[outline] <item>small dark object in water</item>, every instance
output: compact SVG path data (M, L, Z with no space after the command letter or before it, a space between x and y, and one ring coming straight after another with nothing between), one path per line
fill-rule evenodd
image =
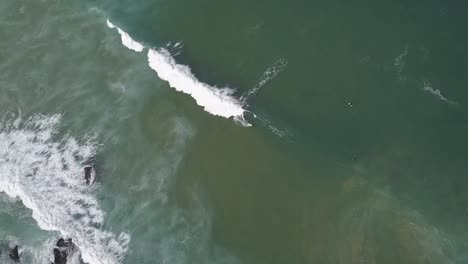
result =
M85 173L85 177L86 183L87 185L91 185L94 181L93 172L93 167L91 166L86 166L84 169Z
M20 263L19 254L18 250L19 246L15 246L9 253L10 258L16 263Z
M67 262L67 253L64 251L59 250L61 249L55 248L54 249L54 260L53 264L66 264Z

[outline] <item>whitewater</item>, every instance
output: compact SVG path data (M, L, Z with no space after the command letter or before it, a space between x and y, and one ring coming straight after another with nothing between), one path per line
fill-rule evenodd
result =
M148 48L147 58L150 68L156 72L159 78L167 82L173 88L177 91L190 95L196 102L200 106L207 112L213 115L228 118L232 118L236 121L245 126L252 126L245 120L244 115L246 111L243 103L232 95L234 90L226 87L220 88L206 84L198 80L193 74L189 66L178 64L167 49L163 48L156 49ZM126 32L120 28L114 25L111 21L107 20L107 26L112 29L116 29L121 37L122 44L129 49L137 52L141 52L145 49L144 45L136 41Z
M93 193L94 189L84 183L83 174L83 167L96 156L97 147L92 138L80 141L67 135L58 140L58 126L61 119L61 115L36 115L26 120L18 119L0 124L0 191L15 199L19 199L24 205L32 211L32 216L42 230L56 231L66 238L71 238L81 251L83 261L90 264L111 264L120 263L127 252L130 236L123 232L117 235L104 229L103 224L105 215ZM49 253L53 255L51 247Z

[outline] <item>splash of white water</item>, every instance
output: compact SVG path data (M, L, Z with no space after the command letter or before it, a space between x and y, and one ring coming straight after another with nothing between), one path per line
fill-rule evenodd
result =
M118 236L102 229L104 214L99 205L98 201L92 194L92 190L83 182L83 164L95 155L96 148L91 139L81 143L72 137L68 136L58 140L57 127L60 121L60 115L52 116L37 116L24 121L20 119L0 124L0 192L5 192L9 197L20 199L25 206L32 210L32 216L37 222L40 228L44 230L60 232L62 236L71 238L81 251L83 260L91 264L112 264L119 263L125 255L130 238L128 234L122 233Z

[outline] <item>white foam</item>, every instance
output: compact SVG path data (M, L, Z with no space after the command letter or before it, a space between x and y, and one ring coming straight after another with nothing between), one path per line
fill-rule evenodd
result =
M450 104L458 104L454 101L450 100L443 95L439 89L434 89L429 81L424 81L424 83L423 90L435 96L441 100Z
M228 118L232 118L245 126L251 126L244 120L244 114L245 110L241 101L232 96L233 90L228 88L218 88L207 84L200 81L192 74L191 70L188 66L178 64L167 49L162 48L160 49L149 49L148 54L148 61L149 65L158 75L160 79L168 82L171 87L180 92L186 93L194 98L197 104L203 107L205 111L213 115ZM121 36L123 45L132 50L139 52L143 51L145 47L141 43L137 42L130 37L128 33L117 27L107 19L107 24L109 28L116 28ZM177 42L173 47L180 47L181 42ZM167 46L171 46L170 42Z
M394 59L394 66L398 68L401 68L405 66L405 58L407 57L408 53L408 45L406 45L402 52L396 57Z
M108 20L107 19L107 24L109 28L116 28L119 33L121 37L122 44L128 48L134 51L138 52L142 52L144 48L144 46L140 43L131 38L130 35L118 27L116 26Z
M74 137L66 136L60 140L56 140L57 136L56 129L60 120L59 114L51 116L39 116L27 120L23 122L18 120L0 124L0 191L11 197L20 199L25 206L32 210L32 216L37 222L41 229L60 232L63 237L71 237L82 253L82 258L86 263L95 264L113 264L120 263L126 253L130 238L127 234L123 233L118 236L102 229L103 220L105 215L89 187L85 185L83 177L83 164L95 155L96 149L90 140L80 144Z
M408 56L409 48L407 44L404 49L398 56L394 58L394 66L396 70L398 79L401 81L405 81L406 80L406 76L403 75L403 71L406 65L406 57Z
M177 64L175 60L166 49L149 49L148 54L148 58L149 66L158 74L159 78L168 82L171 87L178 91L191 95L199 105L203 107L205 111L213 115L228 118L232 117L239 121L244 121L244 124L247 124L243 117L245 110L243 107L241 102L232 96L232 90L227 88L221 89L214 87L199 81L191 72L190 68L188 66Z

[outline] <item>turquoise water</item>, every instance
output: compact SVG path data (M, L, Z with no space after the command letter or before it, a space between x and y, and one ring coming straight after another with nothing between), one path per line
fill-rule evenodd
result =
M144 0L140 1L41 1L5 0L0 5L0 263L12 263L7 254L10 246L20 244L22 263L51 263L53 245L60 236L73 237L86 263L253 263L468 263L468 221L467 168L467 76L468 64L467 5L458 1L393 2L295 1ZM92 187L84 186L82 168L89 163L95 167L98 181ZM121 32L137 42L122 43ZM147 60L149 50L160 60ZM108 20L122 31L108 27ZM80 263L79 256L68 262Z

